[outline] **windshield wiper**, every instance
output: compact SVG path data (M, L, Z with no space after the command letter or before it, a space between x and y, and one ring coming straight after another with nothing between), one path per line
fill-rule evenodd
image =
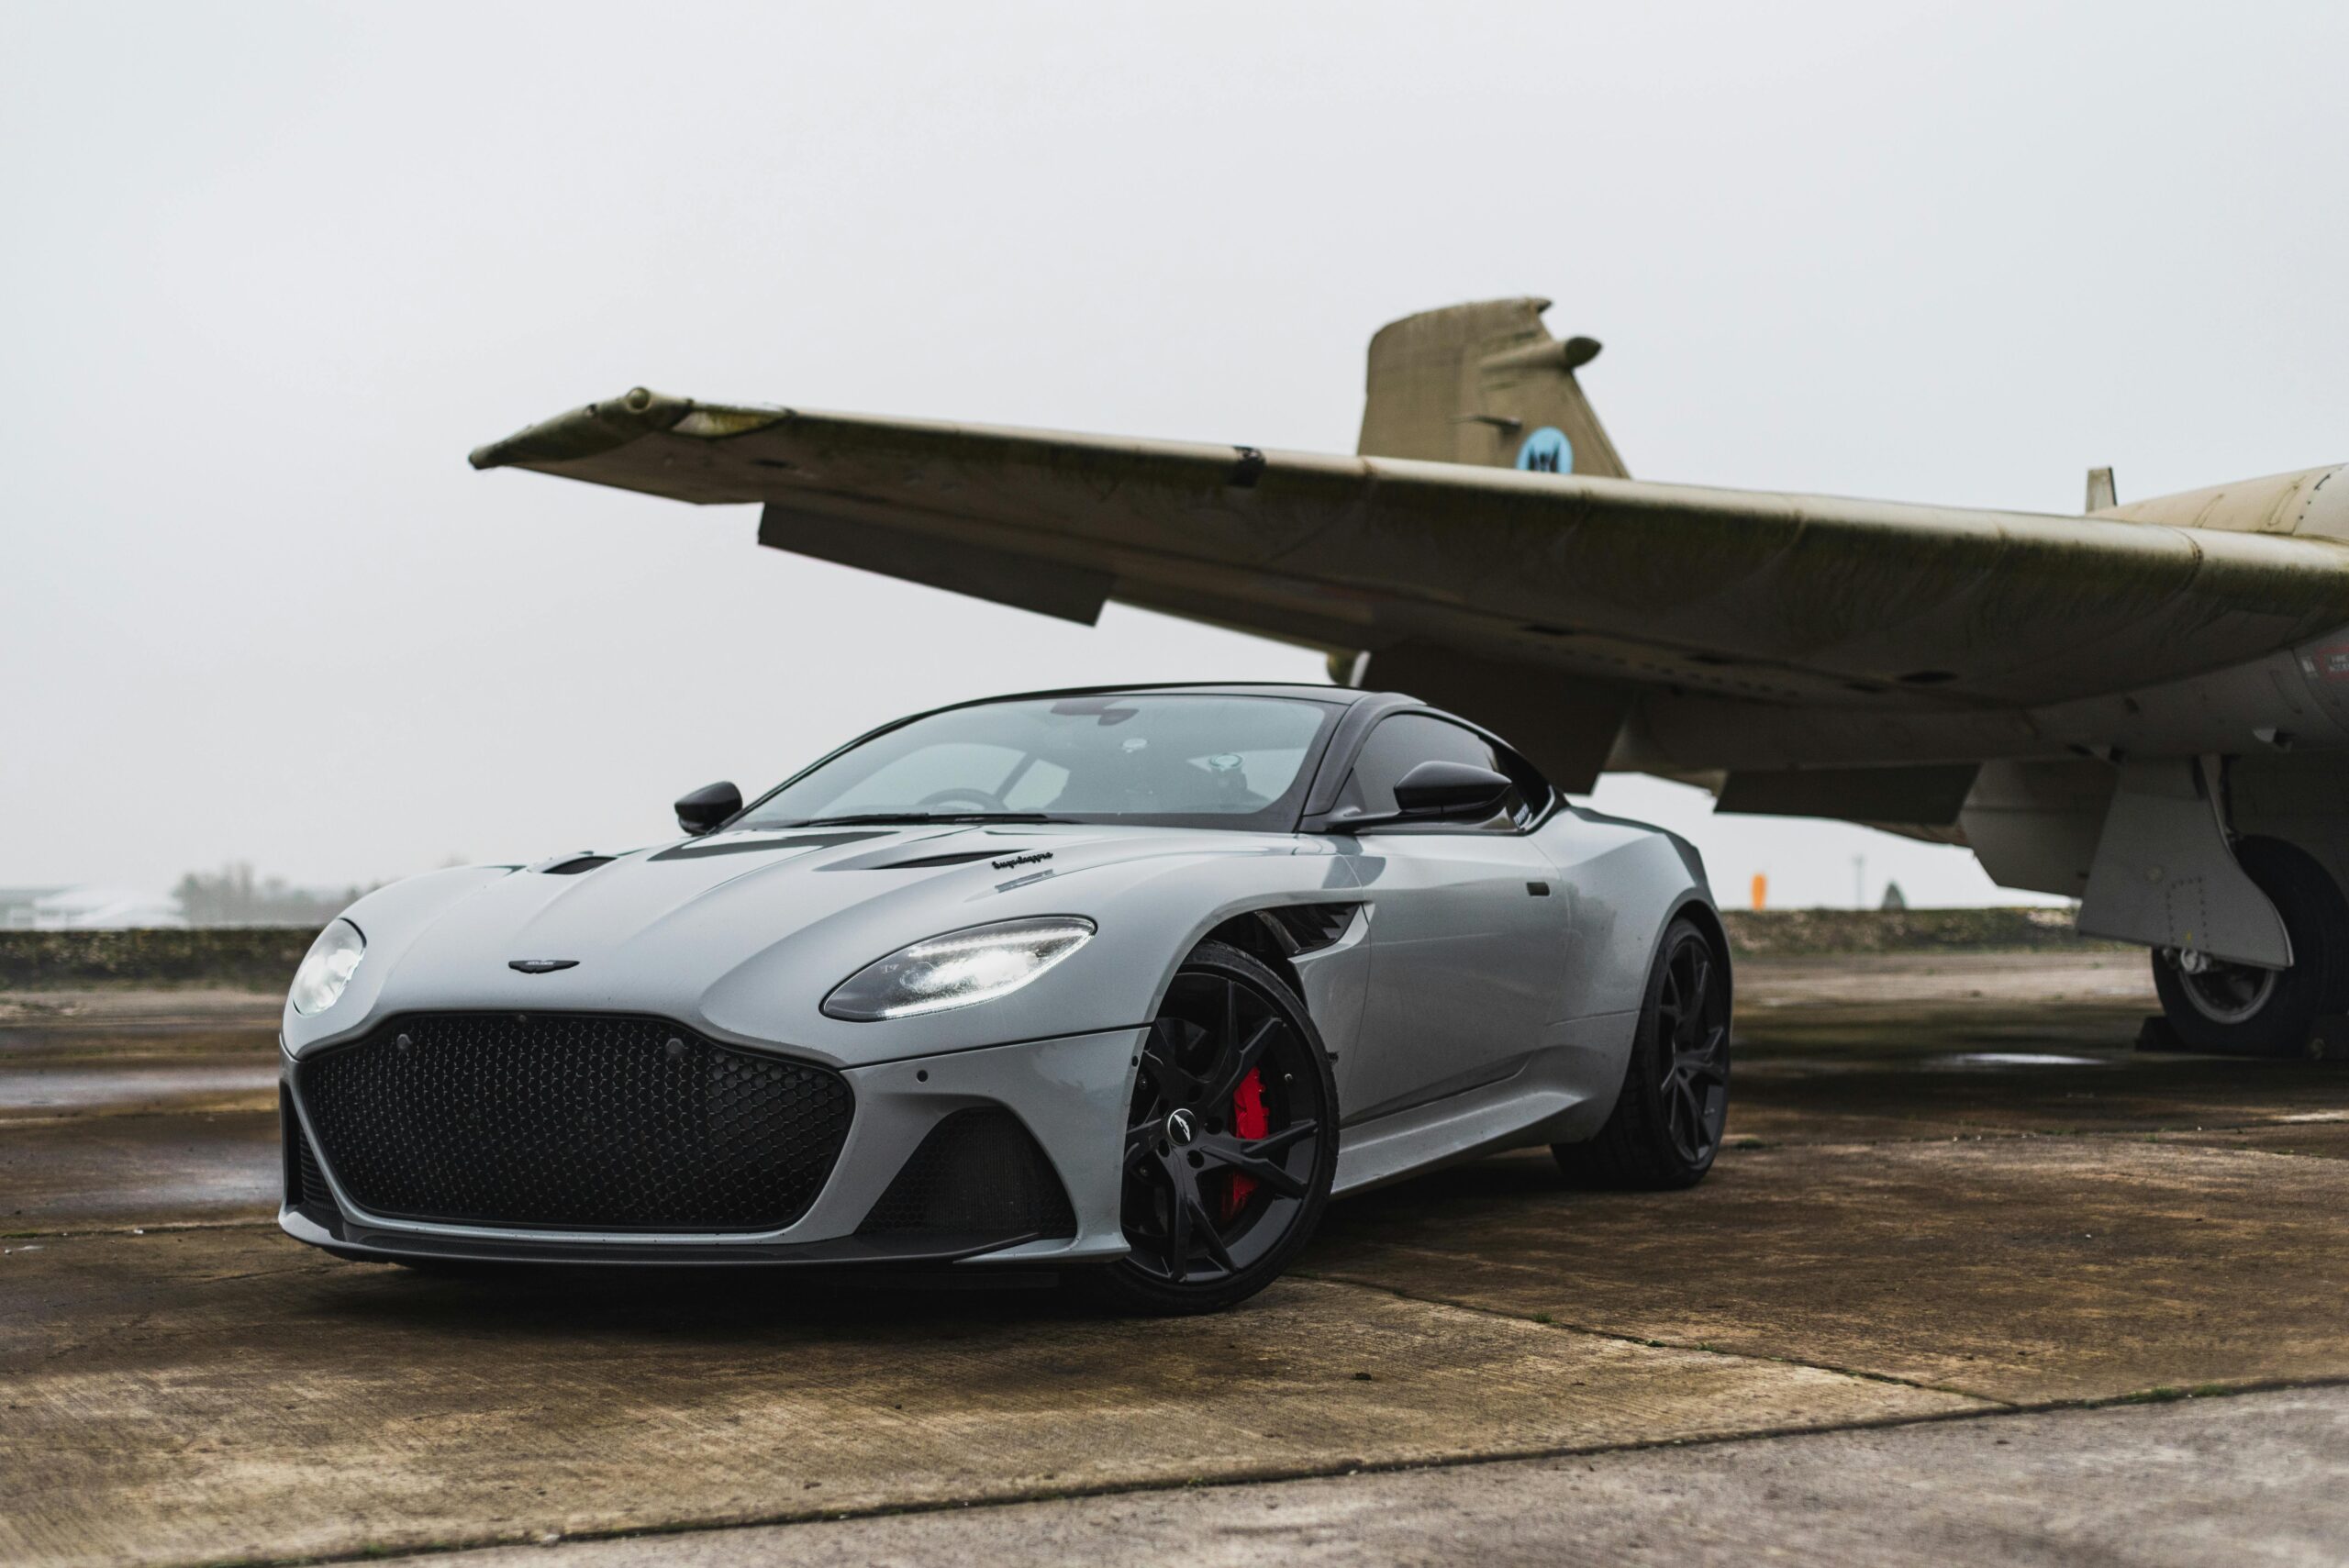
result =
M882 824L987 823L1018 823L1030 824L1060 823L1069 821L1039 813L1019 813L1015 812L936 813L904 811L823 817L773 825L775 829Z

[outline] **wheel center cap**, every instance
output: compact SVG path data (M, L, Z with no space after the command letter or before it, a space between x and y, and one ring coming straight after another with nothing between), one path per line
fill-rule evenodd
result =
M1197 1138L1197 1124L1191 1112L1186 1109L1177 1109L1169 1115L1164 1125L1165 1133L1170 1142L1178 1147L1190 1145Z

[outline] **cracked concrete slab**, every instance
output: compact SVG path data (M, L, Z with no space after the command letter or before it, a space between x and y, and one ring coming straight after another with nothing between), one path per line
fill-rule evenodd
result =
M1943 1568L1951 1563L2001 1563L2012 1568L2319 1567L2341 1562L2349 1518L2349 1390L2332 1388L2093 1410L2075 1410L1707 1445L1249 1485L1197 1488L760 1529L507 1549L439 1562L453 1568L945 1568L964 1564L1079 1568L1171 1555L1197 1568L1276 1562L1291 1568L1475 1562L1482 1568L1737 1568L1779 1560L1829 1568Z
M1561 1188L1542 1155L1511 1155L1334 1209L1307 1264L1320 1275L1624 1335L1851 1368L2019 1403L2110 1397L2155 1386L2349 1376L2349 1342L2337 1310L2349 1287L2349 1172L2335 1162L2128 1139L2000 1139L1740 1151L1692 1192L1657 1195L1588 1194Z
M1045 1296L941 1293L818 1295L786 1275L462 1284L307 1254L260 1229L67 1239L0 1259L0 1469L11 1503L0 1516L0 1561L50 1563L158 1563L326 1553L1022 1496L1038 1492L1193 1482L1921 1417L1981 1407L1964 1397L1768 1361L1629 1343L1319 1282L1288 1282L1227 1317L1146 1323L1097 1319Z

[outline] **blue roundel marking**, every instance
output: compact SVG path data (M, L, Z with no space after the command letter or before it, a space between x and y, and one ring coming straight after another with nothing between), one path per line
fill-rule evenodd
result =
M1550 473L1571 473L1573 469L1573 450L1570 442L1558 428L1546 426L1535 430L1525 439L1518 452L1515 465L1519 470Z

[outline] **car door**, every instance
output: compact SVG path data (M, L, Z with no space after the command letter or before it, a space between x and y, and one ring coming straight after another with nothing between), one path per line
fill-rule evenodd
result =
M1430 760L1459 762L1505 773L1522 782L1501 810L1483 822L1416 825L1364 830L1352 840L1356 868L1372 906L1369 992L1353 1062L1339 1064L1348 1120L1366 1119L1509 1076L1539 1047L1545 1027L1562 1013L1568 901L1558 894L1555 871L1526 829L1533 814L1547 804L1548 787L1522 762L1464 725L1431 714L1407 712L1385 717L1369 734L1339 795L1338 810L1392 811L1395 784L1413 767Z

